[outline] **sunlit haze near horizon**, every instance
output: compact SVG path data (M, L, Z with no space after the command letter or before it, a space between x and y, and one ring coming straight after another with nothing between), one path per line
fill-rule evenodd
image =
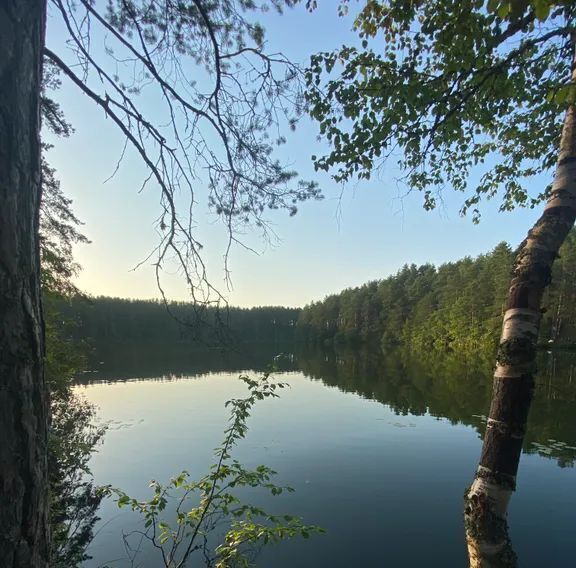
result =
M240 246L233 247L230 258L232 289L226 287L223 257L226 246L225 227L207 207L205 193L198 189L196 238L204 245L203 254L212 284L223 292L231 305L244 306L272 305L301 306L335 292L393 274L406 263L441 263L487 252L503 240L516 247L541 211L517 210L511 213L499 213L497 200L484 205L481 224L473 225L471 217L461 218L458 213L465 196L446 189L436 212L423 211L421 195L408 193L396 180L398 172L392 159L371 181L340 186L327 175L314 172L310 157L327 149L317 139L318 127L304 116L294 133L286 129L287 144L278 149L278 157L305 179L317 179L325 196L324 200L301 203L297 216L291 217L284 211L269 211L266 216L276 236L266 240L255 230L247 229L241 238L254 252ZM73 210L84 223L82 230L92 244L76 246L74 254L82 269L76 284L88 294L147 299L160 297L150 260L133 270L155 247L158 237L154 223L159 215L158 190L152 184L139 192L148 171L135 152L128 151L117 173L109 181L125 142L110 119L63 77L61 89L54 95L76 131L70 138L50 140L55 146L48 154L49 163L55 167L65 193L73 199ZM336 1L320 2L319 9L310 15L303 4L281 16L271 12L259 17L267 31L267 51L282 52L291 60L305 64L311 54L355 42L351 18L338 18ZM184 278L175 270L165 275L166 290L170 300L189 300ZM55 14L48 21L48 45L57 45L62 35L61 23Z

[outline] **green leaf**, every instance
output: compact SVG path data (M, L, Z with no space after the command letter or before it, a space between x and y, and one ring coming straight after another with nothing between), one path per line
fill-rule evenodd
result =
M551 9L551 3L546 0L533 0L534 12L537 19L541 21L545 21L548 17Z
M117 505L120 509L121 508L126 505L130 502L130 499L128 495L123 495L118 499L117 504Z

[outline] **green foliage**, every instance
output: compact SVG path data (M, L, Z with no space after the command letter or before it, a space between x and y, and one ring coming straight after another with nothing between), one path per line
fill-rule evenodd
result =
M71 209L71 200L65 196L60 187L60 182L56 177L55 170L49 166L43 154L42 161L42 173L43 177L42 196L40 211L40 240L42 288L44 292L67 296L80 293L78 289L72 282L72 278L77 275L80 267L73 259L72 248L74 244L84 244L90 242L77 228L82 224ZM44 155L49 148L44 146Z
M56 309L54 303L54 293L45 294L44 301L46 352L45 376L50 393L51 417L49 436L49 462L51 549L51 566L55 568L73 568L79 566L87 559L86 548L92 539L94 526L98 519L96 512L104 495L92 482L88 465L89 459L104 435L106 427L95 425L95 408L72 390L73 375L82 369L85 361L83 345L69 338L70 323Z
M88 462L104 435L106 427L96 425L95 408L72 390L72 377L83 368L85 361L85 346L80 342L71 340L69 335L72 324L56 309L54 292L44 294L45 337L46 343L45 375L50 394L51 420L49 434L49 462L51 550L51 567L56 568L72 568L80 566L88 557L86 550L93 537L94 524L98 521L97 510L103 497L102 493L92 482Z
M297 327L298 337L310 343L380 343L384 346L404 344L422 348L471 350L480 347L494 347L498 340L514 255L507 243L501 243L490 253L473 259L469 258L435 267L431 265L406 265L396 274L378 282L372 282L358 288L347 290L305 307L300 314ZM558 345L576 345L576 231L571 231L560 252L560 258L554 265L553 281L544 300L546 308L541 324L540 339L542 343L552 342Z
M45 342L46 346L45 365L45 378L52 397L62 398L67 396L70 390L72 377L85 367L87 345L71 338L75 328L74 322L59 311L59 304L65 300L57 294L44 292Z
M90 558L86 550L93 537L94 524L98 521L97 511L103 497L102 491L93 484L88 466L89 459L104 435L106 427L94 425L95 409L86 400L69 391L65 397L53 397L51 404L52 421L49 437L49 470L51 505L50 515L51 535L51 567L56 568L71 568L81 566L83 561Z
M360 10L353 23L362 47L351 45L314 55L306 72L308 111L319 124L321 135L332 147L326 156L312 156L317 170L332 171L336 181L346 181L354 177L368 179L386 158L399 156L398 163L408 189L422 191L426 210L435 208L440 191L449 187L464 194L462 213L472 210L474 220L478 220L480 199L499 196L501 210L537 205L546 195L545 187L530 193L530 180L536 175L548 172L555 162L563 112L576 95L571 76L573 49L570 36L574 29L576 10L575 2L474 0L448 1L369 0Z
M277 391L288 385L272 381L268 373L257 380L244 376L239 377L248 386L248 397L230 400L225 405L230 408L230 420L224 440L214 453L216 461L207 475L195 482L185 470L164 485L154 480L150 484L153 494L149 500L134 499L121 490L109 488L108 493L116 496L118 507L128 506L142 517L145 530L136 532L139 539L144 538L158 550L165 568L179 568L188 565L195 553L202 554L205 565L217 568L246 567L254 565L249 558L254 546L273 543L297 536L307 538L312 534L323 532L319 527L304 525L297 517L272 515L257 507L242 503L236 492L245 488L261 488L276 496L293 489L276 485L270 481L276 472L261 464L251 471L232 457L231 450L247 434L247 421L256 402L278 396ZM222 539L214 533L223 523L227 528ZM171 521L166 520L166 512L174 510Z
M77 322L77 326L71 329L71 336L78 340L137 342L207 344L215 344L243 342L293 342L299 309L270 306L265 307L245 308L230 307L224 310L208 307L203 307L187 302L171 302L166 305L162 302L103 297L87 298L76 297L58 304L58 309L69 318Z
M62 190L54 168L50 167L46 157L51 145L42 142L42 197L40 207L40 226L39 233L41 264L41 284L44 295L61 296L68 296L81 294L71 280L78 272L80 268L73 258L72 247L76 244L85 244L90 241L78 230L82 224L71 209L72 201L66 197ZM57 71L50 63L46 61L43 72L41 104L40 108L44 129L59 137L68 137L73 131L72 127L66 120L61 108L47 93L61 87Z
M60 306L72 296L81 294L71 280L80 268L73 260L72 248L74 244L89 242L79 230L81 223L71 209L71 200L65 196L55 175L55 170L48 165L46 154L50 146L42 144L42 198L40 208L40 232L41 280L44 312L45 364L45 377L50 396L50 425L48 441L48 466L50 494L50 525L51 537L50 566L54 568L72 568L80 566L88 557L86 550L93 537L94 524L99 520L96 513L104 494L92 483L88 465L89 459L104 435L106 428L95 424L95 408L72 390L72 377L83 368L85 363L85 343L71 339L74 322L61 313ZM58 76L48 64L44 71L41 110L44 126L57 136L68 136L72 131L57 103L46 95L46 90L59 87Z

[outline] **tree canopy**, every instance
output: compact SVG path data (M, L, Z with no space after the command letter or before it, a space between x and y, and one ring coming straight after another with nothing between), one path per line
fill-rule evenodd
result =
M73 244L90 242L80 230L81 222L72 210L72 201L65 194L62 188L55 169L49 165L48 153L52 146L44 141L42 145L41 165L42 169L42 193L40 205L39 230L42 288L44 295L51 294L58 296L67 296L76 295L80 292L71 279L76 275L80 268L73 258ZM43 91L40 108L44 129L57 137L68 137L73 131L71 124L67 121L58 103L46 93L58 89L60 85L57 69L48 63L43 71Z
M447 349L472 352L487 347L489 352L494 348L500 331L508 284L507 279L514 263L514 252L508 244L502 242L489 253L473 258L468 257L436 267L432 265L406 265L394 275L353 289L348 289L305 307L298 317L298 336L306 342L315 343L357 344L361 343L380 344L387 349L392 345L401 344L426 350L433 348L443 352ZM552 283L544 300L544 311L540 328L540 343L572 346L576 340L576 232L572 231L560 252L560 259L555 263Z
M519 206L534 206L546 197L546 186L533 186L536 175L549 172L555 163L563 113L568 105L576 101L576 88L571 81L573 50L571 36L575 29L576 5L571 1L432 0L368 0L353 19L359 42L313 56L306 74L309 112L319 123L321 136L332 145L328 154L313 157L317 170L332 171L335 180L369 179L388 157L396 158L406 188L423 192L424 208L433 209L444 187L463 193L462 214L471 211L475 220L479 220L481 199L498 197L502 211ZM350 2L341 1L340 13L346 15Z

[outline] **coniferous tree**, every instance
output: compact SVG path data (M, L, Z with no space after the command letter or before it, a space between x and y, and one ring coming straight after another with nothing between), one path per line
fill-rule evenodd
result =
M0 373L3 395L0 399L3 439L0 449L0 478L4 481L0 498L0 564L9 568L43 568L48 561L47 510L47 402L43 371L43 335L40 299L39 239L38 230L41 164L39 139L43 57L100 109L102 115L118 128L149 171L144 177L144 184L152 180L161 195L158 227L160 238L154 263L160 287L163 264L176 257L196 305L223 300L209 279L202 256L203 245L195 238L193 218L187 217L197 203L199 187L208 188L207 203L222 220L228 239L226 257L237 239L237 225L248 223L266 231L264 212L267 208L296 212L299 202L320 197L316 184L296 180L297 175L274 158L274 145L285 141L282 136L271 142L266 131L284 119L287 127L293 127L300 112L298 68L282 56L266 54L263 28L251 19L257 10L267 5L278 9L295 4L293 0L250 2L235 0L173 2L162 0L115 0L108 2L50 0L49 6L64 28L68 49L61 53L44 44L47 1L9 0L0 5L0 299ZM137 95L153 85L169 119L156 122L143 112ZM109 38L106 51L95 50L91 39L96 27ZM183 188L189 189L189 207L176 207L175 194ZM205 77L201 88L191 77L190 65ZM200 170L208 175L202 184L197 181Z

